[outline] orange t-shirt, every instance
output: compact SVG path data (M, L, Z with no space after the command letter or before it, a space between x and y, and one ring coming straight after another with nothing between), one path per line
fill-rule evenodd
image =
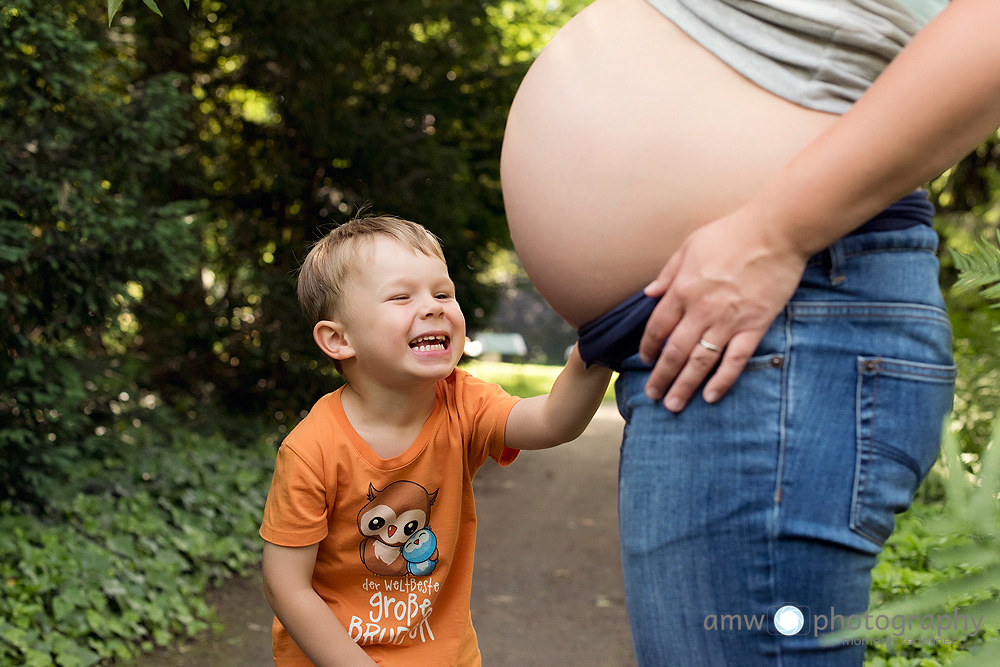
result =
M480 666L480 653L471 620L470 603L476 524L472 477L488 456L507 466L518 453L503 446L507 415L519 399L458 369L437 384L435 406L415 441L403 454L384 460L373 452L357 433L343 411L340 389L321 398L281 445L259 535L270 543L292 547L319 544L312 584L356 642L380 665L391 667ZM273 629L273 651L276 667L312 666L276 618Z

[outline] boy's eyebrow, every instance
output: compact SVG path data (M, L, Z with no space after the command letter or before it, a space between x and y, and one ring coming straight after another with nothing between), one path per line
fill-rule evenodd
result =
M388 279L380 285L380 289L390 290L402 287L408 287L422 282L422 281L407 275L404 275ZM436 286L447 285L449 289L454 290L456 285L449 275L443 278L439 281L435 280L433 284Z

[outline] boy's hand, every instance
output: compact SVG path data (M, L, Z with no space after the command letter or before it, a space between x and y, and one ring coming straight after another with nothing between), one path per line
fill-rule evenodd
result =
M299 647L317 667L377 667L375 663L355 641L351 640L346 630L329 607L312 588L312 578L319 544L303 547L284 547L265 542L263 553L263 571L265 595L276 616Z

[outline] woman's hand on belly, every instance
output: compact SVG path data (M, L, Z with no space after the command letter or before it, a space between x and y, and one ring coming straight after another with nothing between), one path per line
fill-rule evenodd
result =
M647 385L647 393L656 399L664 395L666 408L679 411L710 372L720 353L699 344L702 339L724 350L720 365L704 388L705 399L711 402L731 387L765 332L796 287L809 254L844 235L892 201L960 159L994 129L1000 119L1000 48L990 28L1000 16L1000 6L988 0L953 2L913 39L853 108L794 156L744 207L690 234L646 293L663 296L640 343L640 354L648 360L658 359ZM928 87L926 81L941 82L938 86Z
M656 363L646 386L646 393L653 401L662 399L667 410L680 412L706 377L713 373L702 394L708 403L716 402L734 384L768 328L793 294L801 279L808 256L795 249L782 237L769 234L761 216L746 206L691 233L652 283L644 289L648 296L663 296L649 319L638 352L645 363Z

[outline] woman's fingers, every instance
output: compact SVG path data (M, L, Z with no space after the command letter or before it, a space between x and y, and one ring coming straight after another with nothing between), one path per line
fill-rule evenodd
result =
M671 298L662 298L652 312L644 330L639 346L638 353L643 363L652 363L660 357L665 344L684 314L683 304L680 300ZM684 255L683 245L671 258L661 271L658 277L644 288L644 293L651 297L664 297L673 285L674 279L680 268Z
M713 403L720 399L733 385L746 366L766 330L732 333L726 329L714 328L699 337L679 329L669 339L655 365L646 386L647 396L652 400L662 400L665 408L673 412L681 412L701 385L705 384L702 396L706 402Z
M707 348L699 344L694 345L686 361L663 400L664 407L673 412L680 412L687 404L691 397L720 360L722 352Z
M662 296L669 288L683 261L684 253L683 245L667 262L656 279L655 279L644 288L644 293L648 296L655 297Z
M640 358L646 363L654 363L646 384L646 394L653 400L662 400L668 410L679 412L704 383L703 398L713 403L732 387L770 325L796 289L808 258L772 238L756 219L741 209L691 233L654 281L644 290L648 296L662 297L650 317L639 346Z
M664 407L673 412L679 412L684 409L699 387L711 376L704 388L702 395L706 402L713 403L720 399L733 385L744 369L763 335L764 331L756 332L739 332L730 338L723 349L714 349L722 346L710 341L719 340L726 334L719 330L708 332L698 340L663 400Z
M666 409L676 412L682 410L699 387L724 357L725 347L732 332L725 329L713 328L700 335L696 333L701 327L695 325L678 327L670 336L647 381L646 394L652 400L662 400Z
M757 348L766 330L758 332L743 332L735 334L730 340L726 348L721 362L705 386L702 395L706 402L713 403L718 400L733 386Z
M639 350L640 359L645 363L652 363L658 359L662 361L668 339L683 316L683 308L679 302L668 299L662 299L652 311L639 344ZM672 350L676 354L676 344Z

